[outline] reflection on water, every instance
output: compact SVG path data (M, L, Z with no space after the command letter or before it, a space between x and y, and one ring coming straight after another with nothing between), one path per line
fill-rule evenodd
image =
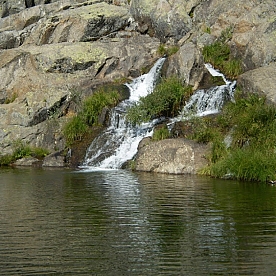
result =
M22 169L18 170L0 170L0 275L273 275L276 270L275 258L276 254L276 187L259 184L217 180L192 176L181 176L141 173L122 171L74 172L62 170L43 170Z

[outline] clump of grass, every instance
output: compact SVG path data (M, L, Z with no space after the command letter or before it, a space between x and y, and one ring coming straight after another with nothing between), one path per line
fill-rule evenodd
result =
M14 102L17 97L18 97L17 93L13 93L10 98L9 96L5 101L4 103L7 104Z
M169 46L169 47L163 44L160 44L158 48L157 53L161 56L165 56L163 55L170 56L174 54L179 51L179 46L175 45Z
M107 107L114 106L118 103L119 99L119 95L116 91L112 91L108 93L103 92L105 91L100 90L99 91L95 93L91 96L86 99L83 104L82 110L80 115L89 126L92 126L98 124L98 118L104 107Z
M63 133L66 139L67 144L71 144L75 141L81 140L84 135L88 130L88 126L80 115L73 116L70 120L65 126L63 130Z
M231 27L223 31L218 39L213 43L209 45L205 45L202 52L204 59L204 61L211 64L216 68L220 69L228 78L233 79L242 73L242 66L240 60L236 59L231 54L230 46L226 43L232 38L233 28Z
M12 155L14 160L16 160L24 157L31 156L32 152L32 151L31 147L27 144L26 144L20 140L15 140L12 145L13 149L13 155Z
M63 133L65 137L66 141L70 146L74 141L78 141L82 139L85 133L88 131L89 127L93 126L98 125L98 119L104 107L112 107L116 105L119 101L119 93L116 91L105 91L100 89L91 96L85 99L78 114L71 118L65 126L63 130Z
M161 116L169 117L173 117L177 115L181 109L192 92L192 88L189 86L183 86L181 80L175 77L172 77L167 79L163 79L156 87L153 92L145 97L141 97L139 102L128 110L127 115L127 119L130 123L135 124L140 124L143 122L147 122L154 118L163 117Z
M41 159L48 155L50 153L47 149L39 147L32 147L29 145L20 140L16 140L12 142L13 153L11 154L4 155L0 157L0 166L7 166L19 159L26 157L32 157L36 158Z
M208 155L208 159L213 163L217 162L219 160L224 157L227 153L227 149L225 144L223 141L223 136L221 132L221 130L218 126L216 120L216 118L208 117L196 117L191 120L191 121L193 125L193 131L191 136L189 137L199 143L205 143L203 144L211 143L211 153L209 157Z
M9 154L7 155L0 156L0 166L7 166L14 162L16 160L14 160L12 155Z
M223 109L221 114L216 118L215 122L212 126L208 125L204 126L202 120L198 125L201 133L194 137L199 136L202 141L212 143L212 147L210 159L211 165L203 172L215 177L222 177L226 175L230 176L235 179L251 181L260 181L262 182L276 179L276 152L275 148L276 142L276 107L271 105L266 104L265 98L252 95L245 98L236 98L236 101L228 103ZM228 149L223 140L224 134L231 130L232 141Z
M12 145L13 149L12 159L15 160L25 157L31 156L36 158L41 159L48 155L50 153L47 149L39 147L33 147L28 144L27 144L20 140L14 140Z
M167 127L168 126L163 126L163 127L155 129L152 137L153 140L157 141L165 139L168 139L170 137L170 133Z
M247 148L242 148L236 149L229 154L226 158L215 164L211 166L210 174L217 177L223 177L226 175L239 180L254 181L264 182L276 179L276 175L275 171L276 165L276 155L263 150L251 146Z

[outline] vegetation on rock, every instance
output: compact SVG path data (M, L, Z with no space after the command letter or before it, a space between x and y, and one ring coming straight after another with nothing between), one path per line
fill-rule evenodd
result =
M42 159L43 158L49 154L49 150L39 147L33 147L25 143L20 140L16 140L12 142L13 152L12 154L0 156L0 166L5 166L9 165L19 159L26 157L33 157L38 159Z
M72 144L74 141L81 140L84 135L89 129L91 127L99 124L98 120L100 115L102 111L105 107L112 107L116 105L119 101L120 97L118 91L105 91L102 89L100 89L92 95L84 100L82 104L80 112L70 119L65 126L63 131L67 144Z
M267 105L265 98L261 98L255 95L251 95L244 98L238 95L235 101L227 104L223 109L219 116L211 118L198 118L193 122L195 123L194 132L191 138L203 143L212 142L212 152L210 157L209 155L210 166L204 169L202 173L217 177L230 177L235 179L251 181L274 181L276 178L276 156L275 152L276 136L276 107L271 105ZM225 138L228 133L229 140L227 144Z
M165 56L163 55L170 56L174 54L179 51L179 46L175 45L168 47L165 46L165 44L160 44L158 48L157 53L161 56Z
M170 138L170 132L167 127L168 126L162 126L162 127L155 129L153 133L152 139L157 141Z
M209 45L205 45L202 52L205 62L212 64L216 68L222 71L228 78L233 79L238 78L236 77L242 73L242 68L240 60L234 58L231 54L230 46L226 43L231 39L232 33L232 28L230 27L223 31L220 37L213 43Z
M181 80L175 77L171 77L166 79L162 79L160 83L156 87L152 93L144 97L141 97L139 102L128 110L127 115L127 119L130 123L135 124L139 124L150 121L152 119L164 116L167 117L172 117L176 116L184 105L186 101L192 93L192 88L189 86L184 86Z

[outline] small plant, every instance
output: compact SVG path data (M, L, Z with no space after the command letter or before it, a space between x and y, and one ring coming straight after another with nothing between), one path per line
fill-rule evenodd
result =
M208 33L206 34L211 34L211 30L210 26L205 26L203 30L203 32Z
M234 28L233 26L229 26L229 27L222 31L220 36L219 39L220 42L225 44L226 43L232 39Z
M169 117L173 117L177 115L185 103L185 102L192 93L192 88L189 86L183 86L182 82L178 78L172 77L167 79L163 79L156 87L153 92L145 97L141 97L139 102L128 110L127 115L127 119L130 123L135 124L141 124L142 122L146 122L154 118L163 117L161 116Z
M12 145L13 149L13 159L16 160L24 157L31 156L32 152L32 151L31 147L20 140L15 140Z
M266 104L265 98L255 95L251 95L244 98L237 96L235 102L230 102L223 108L222 112L216 119L212 125L205 123L203 118L199 124L200 135L197 134L193 136L198 139L198 135L201 140L211 142L212 147L211 154L209 159L211 163L203 172L215 177L223 177L226 175L236 179L251 181L259 181L264 182L276 179L276 111L276 107L271 105ZM231 130L232 142L227 149L223 140L224 134Z
M160 44L157 51L160 56L162 56L166 54L166 48L164 44Z
M160 128L154 130L153 137L152 135L153 140L157 141L165 139L168 139L170 137L170 133L167 127L168 126L164 126Z
M0 166L7 166L19 159L26 157L32 157L36 158L41 159L48 155L49 151L46 149L38 147L32 147L21 140L14 140L12 143L13 152L14 153L1 156L0 157Z
M67 143L70 144L71 144L75 141L81 140L86 132L87 132L88 128L87 124L85 122L81 116L77 115L73 117L72 117L69 122L65 125L63 132Z
M212 44L204 46L203 50L203 54L205 62L212 64L214 67L221 68L223 67L224 62L228 60L230 55L230 50L229 46L219 41L217 41Z
M89 97L85 99L78 114L71 118L68 122L64 127L63 131L66 141L70 146L74 141L78 141L82 139L85 133L88 131L89 127L94 126L98 124L98 119L100 114L105 107L111 107L115 106L118 102L120 97L118 91L105 91L102 88Z
M15 100L18 96L16 93L14 93L10 96L12 97L7 98L4 103L7 104L14 102Z
M215 164L211 167L211 175L218 177L222 177L227 174L238 180L255 181L264 182L276 179L275 166L276 168L276 158L275 153L271 154L262 150L250 147L251 148L237 149L235 150L224 159L219 162Z
M167 48L164 44L160 44L157 51L160 56L164 56L165 55L170 56L174 54L179 51L179 46L175 45L168 47Z
M48 155L50 153L49 150L48 150L44 148L38 147L33 147L35 148L31 148L32 152L32 154L31 155L36 158L41 159L42 159Z
M229 60L223 64L223 70L226 75L231 79L233 79L235 78L242 73L242 68L241 61L237 59L231 58L229 58Z
M107 107L114 106L118 103L119 99L119 94L116 92L112 91L108 93L105 92L101 90L99 90L91 96L86 99L83 104L82 110L80 116L83 118L87 125L92 126L97 124L98 122L98 118L104 107Z
M222 30L221 36L213 43L209 45L205 45L202 52L205 62L212 64L216 68L220 69L225 75L231 79L235 78L242 73L242 66L240 61L231 56L231 51L229 46L227 43L232 37L233 29L234 28L230 27L223 31Z
M0 166L7 166L11 164L11 163L15 161L13 158L13 156L9 154L10 155L6 155L0 156Z

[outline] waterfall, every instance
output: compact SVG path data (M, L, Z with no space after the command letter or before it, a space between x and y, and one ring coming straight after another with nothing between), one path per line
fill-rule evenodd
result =
M166 58L160 58L147 75L145 74L137 78L131 83L126 85L130 91L130 97L111 110L110 126L91 143L86 153L85 160L82 168L90 170L97 169L119 169L127 161L132 159L136 153L139 144L142 139L146 137L152 136L153 128L158 122L158 119L138 126L132 126L125 121L125 116L127 109L140 100L140 98L145 96L152 92L154 88L165 59ZM197 116L202 116L219 112L225 102L233 99L235 83L227 80L223 74L216 70L210 65L206 63L206 67L212 76L221 76L226 84L214 87L207 90L199 90L194 93L178 117L171 119L168 125L169 129L176 122L188 118L191 113Z
M225 84L207 89L202 89L198 90L191 96L189 100L184 107L181 113L178 117L172 119L171 121L174 122L182 120L189 117L190 115L195 116L206 116L206 115L218 113L226 102L234 99L234 93L236 84L236 80L232 82L226 79L224 75L217 70L216 70L209 64L205 64L205 66L209 72L213 76L220 76L224 80Z
M160 58L148 73L137 78L131 83L126 85L130 91L130 97L112 109L110 117L110 126L91 143L86 153L85 160L82 168L87 169L91 169L95 168L100 169L115 169L119 168L127 161L132 159L136 153L139 143L144 137L151 136L153 127L157 122L157 120L137 126L132 126L125 121L126 110L131 106L137 102L140 98L145 96L152 92L155 86L162 67L165 60L165 58Z

